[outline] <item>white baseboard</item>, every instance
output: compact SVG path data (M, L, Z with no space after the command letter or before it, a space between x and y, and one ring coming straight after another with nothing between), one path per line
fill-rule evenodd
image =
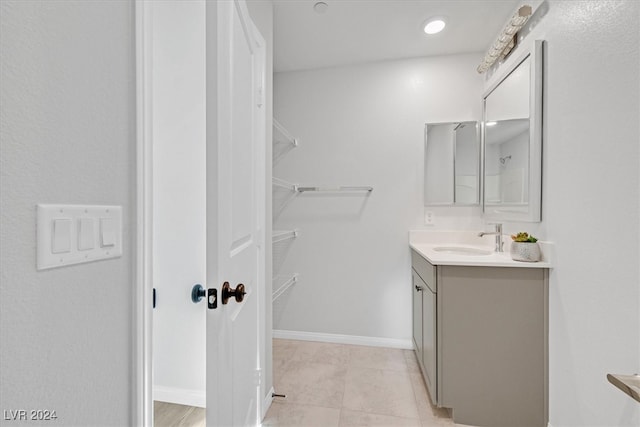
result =
M275 393L275 391L273 387L271 387L267 394L264 398L263 402L261 418L263 420L265 417L273 401L273 393Z
M357 345L392 348L405 349L413 349L412 343L412 339L400 339L376 337L371 337L347 335L320 333L283 330L273 330L273 338L310 341L325 342Z
M206 407L206 392L203 390L193 390L159 386L153 386L153 400L158 401L193 406L204 408Z

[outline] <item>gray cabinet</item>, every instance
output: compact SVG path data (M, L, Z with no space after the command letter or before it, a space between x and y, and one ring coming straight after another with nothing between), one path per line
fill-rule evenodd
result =
M436 269L419 255L412 251L413 308L413 340L416 353L429 393L434 404L437 404L437 368L436 343L437 333L436 328L437 322L436 313Z
M414 347L432 399L437 406L451 408L454 422L479 426L546 426L548 418L548 270L541 268L481 267L440 265L434 266L416 252L412 250ZM417 292L416 286L423 288Z

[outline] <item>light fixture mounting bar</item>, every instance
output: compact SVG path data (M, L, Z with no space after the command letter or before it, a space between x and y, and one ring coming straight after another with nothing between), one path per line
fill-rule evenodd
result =
M510 19L485 55L483 60L477 69L478 73L483 73L489 69L498 59L503 58L515 47L515 37L518 31L524 26L531 16L533 11L531 6L527 5L522 5Z

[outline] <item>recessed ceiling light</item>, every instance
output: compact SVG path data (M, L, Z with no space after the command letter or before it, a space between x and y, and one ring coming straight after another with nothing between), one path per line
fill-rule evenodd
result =
M328 4L324 2L318 2L316 3L315 3L313 8L317 13L322 14L326 12L328 8Z
M423 29L426 34L435 34L440 32L445 28L446 24L446 22L441 18L432 18L426 22L423 28Z

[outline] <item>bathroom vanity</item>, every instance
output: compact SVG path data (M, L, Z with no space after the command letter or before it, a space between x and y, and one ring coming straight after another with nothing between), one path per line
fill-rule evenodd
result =
M548 420L548 276L552 244L540 245L543 255L542 262L514 262L508 254L510 240L505 244L500 223L496 225L494 246L478 232L410 232L412 270L413 344L431 399L435 405L451 409L454 422L477 426L546 427ZM473 122L427 123L425 133L425 206L429 209L434 206L482 206L484 222L540 222L542 197L542 123L543 41L537 40L519 49L519 56L510 57L486 82L486 90L483 96L483 119L479 126Z
M548 270L550 262L526 263L512 261L507 254L494 254L489 246L482 249L463 246L461 252L451 245L411 243L413 302L413 340L415 351L433 403L439 407L451 408L454 422L479 426L546 426L548 418Z

